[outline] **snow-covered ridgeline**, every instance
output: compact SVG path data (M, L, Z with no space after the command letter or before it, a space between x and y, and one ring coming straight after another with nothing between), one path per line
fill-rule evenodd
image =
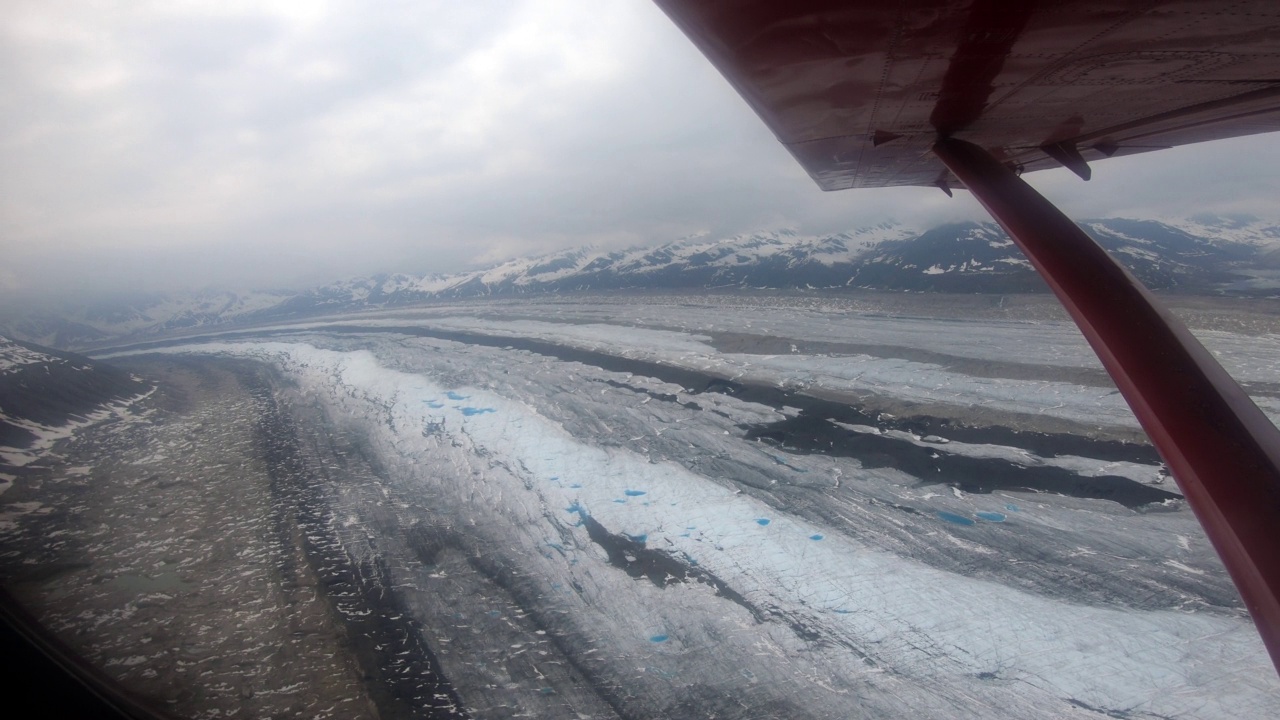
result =
M593 271L608 271L641 275L693 263L715 268L729 268L746 266L779 256L827 265L852 262L874 244L886 241L907 240L919 234L917 229L886 223L843 233L825 236L808 236L789 230L743 234L727 238L690 238L656 247L641 247L618 250L583 248L534 257L513 259L485 270L454 276L448 286L432 276L406 287L438 291L476 280L490 287L506 283L522 286L553 282Z
M155 298L149 303L138 307L104 308L82 320L87 324L114 333L127 334L156 327L183 328L189 329L219 324L275 307L290 295L282 292L247 292L213 291L200 293L187 297L177 296L173 297L163 296Z
M705 290L711 288L856 288L957 293L1028 293L1046 289L1004 233L994 224L959 223L921 230L888 223L835 234L808 237L787 229L722 238L688 238L658 246L614 250L586 247L512 259L492 266L448 274L382 274L344 279L306 290L249 292L209 291L182 296L147 295L26 316L0 317L0 328L26 340L65 347L97 345L110 338L154 336L216 326L318 316L332 312L401 307L460 298L553 296L588 291L665 289ZM1203 220L1166 223L1108 218L1083 224L1154 288L1194 294L1240 293L1273 296L1280 283L1275 267L1280 245L1280 228L1259 220Z
M59 362L61 359L19 345L0 337L0 376L18 372L21 366L47 362Z
M130 420L145 417L146 412L137 413L134 406L154 393L157 388L153 387L146 391L130 397L114 400L100 405L95 409L82 415L74 416L62 425L47 425L26 419L9 415L0 410L0 419L35 436L35 440L29 446L21 448L0 445L0 461L12 466L21 467L40 459L59 441L74 437L76 433L84 429L110 419Z
M1248 619L1172 612L1143 612L1068 604L924 566L911 560L867 548L814 525L783 516L763 504L674 465L655 463L625 450L587 446L531 407L478 388L444 386L429 377L385 369L369 352L335 352L297 343L222 343L164 350L255 358L275 365L299 383L302 392L375 433L402 464L433 463L430 433L441 433L513 473L511 484L495 491L502 504L522 508L529 525L520 531L553 544L572 540L570 553L529 553L547 585L593 573L610 573L578 520L585 516L671 555L685 558L726 581L757 607L778 607L838 642L808 645L770 633L767 625L743 630L759 634L760 647L777 656L779 671L815 694L848 691L851 682L864 683L898 699L901 715L928 715L950 710L1013 717L1066 711L1070 702L1167 716L1232 717L1280 714L1275 674ZM682 635L681 619L656 609L630 624L609 629L616 652L679 665ZM874 662L869 667L840 645L865 648Z
M1164 224L1197 237L1208 237L1220 242L1248 244L1266 248L1280 247L1280 231L1271 223L1259 221L1251 217L1211 217L1201 216L1189 218L1167 218L1160 220Z

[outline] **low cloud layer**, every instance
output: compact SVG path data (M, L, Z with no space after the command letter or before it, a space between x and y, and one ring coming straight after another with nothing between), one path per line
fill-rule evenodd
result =
M821 193L731 88L655 6L644 0L474 0L466 3L216 2L155 3L8 2L0 10L0 213L0 296L80 290L112 291L225 285L247 287L286 286L378 271L443 272L530 252L577 245L618 246L662 242L700 231L727 234L787 226L818 234L888 220L915 224L983 217L976 203L961 192L954 201L929 188ZM1177 216L1199 211L1239 211L1270 216L1280 184L1280 139L1264 135L1100 163L1088 185L1061 171L1028 177L1075 215Z

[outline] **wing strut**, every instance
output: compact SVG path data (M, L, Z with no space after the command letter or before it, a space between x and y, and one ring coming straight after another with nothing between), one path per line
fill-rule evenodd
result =
M1241 593L1275 665L1280 669L1280 433L1208 351L1131 275L1065 215L983 148L949 137L938 141L932 150L1007 231L1066 308L1109 372L1166 463Z

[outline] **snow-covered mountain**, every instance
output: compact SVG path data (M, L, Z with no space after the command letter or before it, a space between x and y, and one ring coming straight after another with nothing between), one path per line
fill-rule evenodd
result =
M994 223L962 223L939 226L922 232L902 225L884 224L830 236L803 236L787 230L721 239L688 239L655 247L613 251L577 249L509 261L486 269L446 276L389 275L335 283L301 293L275 309L290 314L310 314L331 309L408 304L439 299L618 290L741 288L745 289L864 288L949 292L1042 292L1046 288L1004 232ZM1256 221L1202 218L1174 224L1152 221L1110 219L1082 222L1083 228L1121 258L1139 278L1155 289L1194 292L1280 288L1280 280L1265 272L1280 266L1280 228Z
M393 304L431 299L599 290L740 287L760 288L837 287L847 284L851 270L870 249L881 244L910 241L919 232L899 225L884 224L824 237L803 236L789 230L743 235L725 239L691 238L654 247L609 251L581 248L528 258L519 258L486 269L449 276L410 277L397 274L379 279L371 288L366 281L334 284L304 295L315 298L316 304L330 303L347 291L351 300Z
M21 466L33 459L29 449L45 447L54 440L65 437L77 427L89 424L100 418L113 402L120 402L148 391L151 384L126 371L76 355L0 336L0 464Z
M1224 218L1216 225L1210 217L1174 224L1149 220L1107 219L1085 221L1079 225L1132 271L1143 283L1154 290L1215 295L1226 292L1273 294L1280 291L1280 263L1280 229L1255 221L1248 223ZM1044 292L1047 288L1021 253L998 225L966 223L935 227L905 242L881 244L860 258L851 284L861 287L934 292Z
M0 332L10 337L56 348L76 348L115 338L166 334L250 320L271 312L298 294L286 291L270 291L243 293L224 291L204 291L187 295L143 294L86 304L69 305L57 309L15 314L0 318Z
M507 261L488 268L455 274L418 276L394 274L344 280L301 292L206 292L186 297L151 295L118 302L0 320L0 333L57 347L79 347L126 338L139 338L217 326L302 318L331 313L457 299L563 293L677 289L829 289L862 288L928 292L1039 293L1047 289L1003 231L993 223L957 223L921 231L903 225L883 224L827 236L805 236L786 230L718 239L696 236L658 246L613 251L581 248ZM1183 293L1280 295L1280 227L1249 217L1200 216L1178 221L1107 219L1086 221L1080 225L1153 289Z

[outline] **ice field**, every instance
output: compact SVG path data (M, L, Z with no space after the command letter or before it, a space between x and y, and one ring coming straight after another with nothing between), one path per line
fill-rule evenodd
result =
M379 491L333 487L334 516L363 536L346 550L379 559L403 555L393 581L411 608L440 604L436 584L455 573L474 576L480 555L520 576L518 591L479 577L456 580L467 592L512 598L545 633L491 648L482 638L439 637L444 677L462 679L527 646L582 673L524 690L554 696L595 695L619 715L669 716L697 708L709 716L1025 717L1101 713L1182 717L1264 716L1276 712L1276 675L1200 530L1151 454L1115 441L1136 424L1112 386L1070 381L1095 364L1073 328L1066 324L855 317L806 310L614 308L615 314L511 306L516 312L435 312L337 321L159 349L163 353L252 359L275 368L286 405L309 408L333 427L359 436L382 465ZM1277 378L1278 338L1217 333L1207 339L1240 380L1265 385ZM766 430L821 411L801 400L809 396L854 400L865 420L830 418L832 453L793 443L813 422L777 437ZM1094 437L1080 446L1049 432L1016 432L1032 417ZM936 411L937 433L920 434L921 417L871 411L880 405ZM994 489L970 479L985 468L993 475L1026 474L1026 487L1004 480ZM788 352L751 352L751 336L787 340ZM1092 490L1107 483L1134 489L1119 502ZM740 341L732 353L715 347L730 332ZM932 476L919 472L921 452L936 461ZM836 351L810 354L799 347L816 341ZM423 553L423 533L448 550ZM859 440L853 454L833 450L849 437ZM468 679L453 682L466 707ZM751 388L775 389L778 395L753 397ZM1274 395L1257 396L1274 415Z
M206 430L237 417L244 437L222 455L255 451L276 532L292 532L336 618L357 638L352 656L384 689L368 691L384 717L931 717L1266 717L1280 714L1280 682L1232 585L1176 488L1073 326L1054 320L901 316L798 303L720 301L516 302L446 306L224 333L107 351L100 358L198 395L196 376L238 377L249 398L196 426L179 447L138 420L132 460L98 450L97 462L69 450L67 460L94 467L141 467L184 488L180 503L197 505L210 471L185 457L218 457L224 443ZM1280 336L1216 330L1201 337L1274 418L1280 395ZM146 417L188 418L194 401Z

